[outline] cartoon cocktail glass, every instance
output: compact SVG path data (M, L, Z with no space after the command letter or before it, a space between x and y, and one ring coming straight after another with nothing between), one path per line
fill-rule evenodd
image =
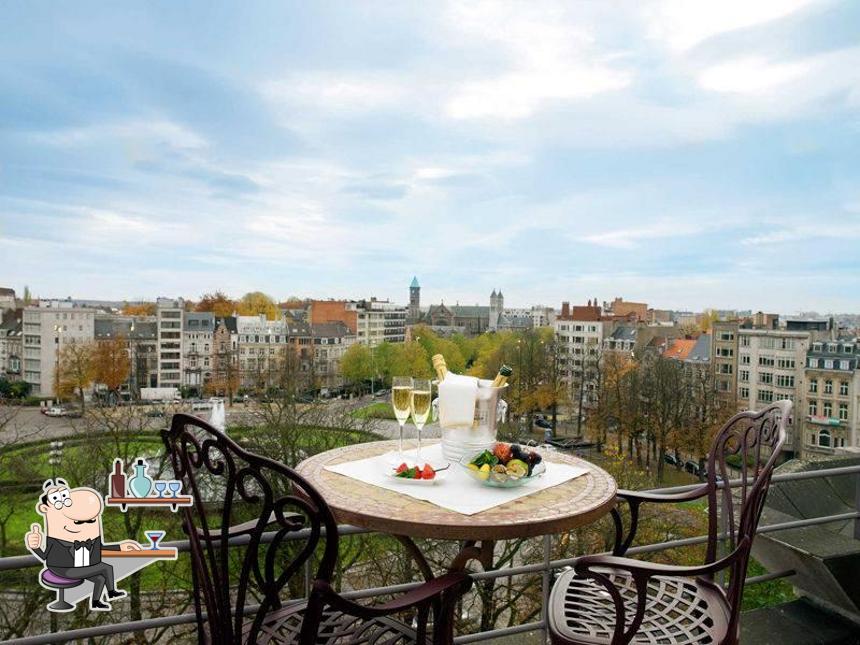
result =
M158 494L159 499L160 498L164 497L164 494L167 488L167 482L158 480L153 483L155 490Z
M182 485L180 481L174 480L168 481L168 486L173 498L176 498L178 494L181 490Z
M163 538L165 534L165 530L146 530L145 534L149 541L151 545L151 550L157 550L158 546L158 542Z

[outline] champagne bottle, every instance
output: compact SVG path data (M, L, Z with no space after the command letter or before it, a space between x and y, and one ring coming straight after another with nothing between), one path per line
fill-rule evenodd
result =
M497 375L492 383L492 387L503 387L507 382L508 377L512 375L512 368L506 365L502 365Z
M437 374L438 381L440 382L444 380L448 372L447 366L444 358L442 354L437 354L432 357L432 363L433 367Z

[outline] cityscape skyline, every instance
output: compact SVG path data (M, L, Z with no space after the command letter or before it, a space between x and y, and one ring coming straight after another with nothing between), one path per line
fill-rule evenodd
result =
M8 62L0 82L0 192L0 252L3 282L45 296L129 299L223 291L235 296L256 288L276 296L404 298L405 284L416 273L430 302L484 303L493 288L502 288L511 307L620 296L667 308L850 311L860 288L860 145L856 111L860 102L860 6L845 1L787 0L775 3L722 2L714 15L683 2L654 2L620 12L598 5L492 3L412 5L285 5L205 11L203 4L117 7L98 4L53 7L50 31L37 4L8 4L0 51Z

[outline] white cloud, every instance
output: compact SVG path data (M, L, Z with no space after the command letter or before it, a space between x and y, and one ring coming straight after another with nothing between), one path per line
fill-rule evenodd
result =
M723 33L764 24L788 16L821 1L822 0L721 0L720 2L687 0L666 0L648 12L649 33L652 37L666 42L671 49L678 51L684 51L712 37Z
M455 119L496 118L505 120L521 119L532 115L549 102L583 99L602 93L622 89L631 83L632 75L628 70L614 66L609 61L615 58L595 51L596 35L574 16L568 15L562 3L521 3L479 2L475 3L452 3L448 9L447 24L455 36L459 32L463 46L480 47L491 50L507 69L474 76L457 84L444 106L445 114Z

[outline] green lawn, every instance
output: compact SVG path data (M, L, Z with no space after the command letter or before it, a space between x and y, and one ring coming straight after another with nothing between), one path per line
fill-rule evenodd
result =
M354 411L353 414L356 418L365 419L371 418L376 419L387 419L394 420L396 419L392 408L390 404L386 402L374 402L367 406Z

